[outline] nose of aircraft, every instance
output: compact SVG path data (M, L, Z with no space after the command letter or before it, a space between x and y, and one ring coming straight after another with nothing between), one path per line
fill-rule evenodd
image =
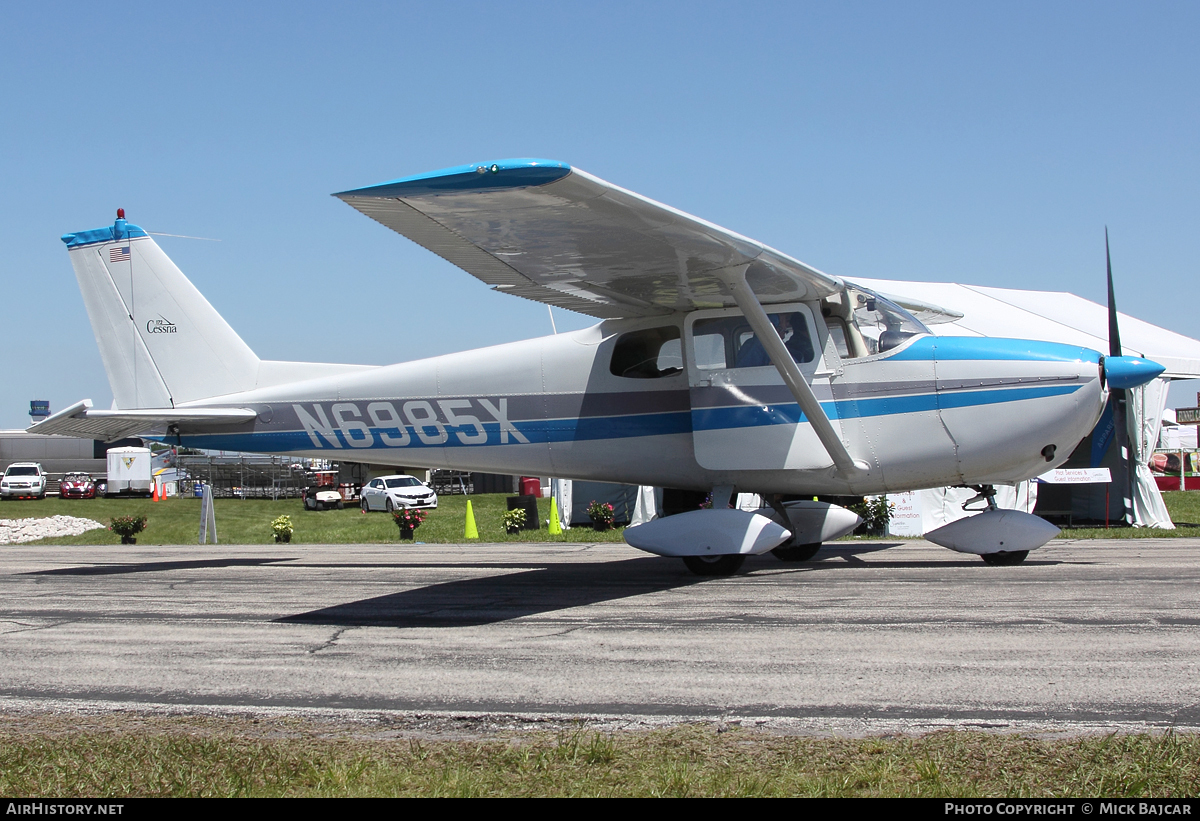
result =
M1129 389L1145 384L1165 372L1165 367L1155 362L1138 357L1130 356L1108 356L1103 359L1106 379L1110 389Z

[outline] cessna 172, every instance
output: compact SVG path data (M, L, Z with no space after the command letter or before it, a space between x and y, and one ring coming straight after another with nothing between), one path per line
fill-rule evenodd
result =
M138 433L193 447L338 458L377 464L440 467L712 490L714 506L626 529L628 543L657 554L682 557L699 574L733 573L746 555L774 550L784 559L810 558L818 545L851 529L858 517L830 504L782 501L783 495L863 495L950 485L977 486L989 508L939 541L994 563L1015 563L1058 532L1038 517L994 508L993 485L1019 482L1059 465L1096 423L1112 390L1133 387L1163 372L1156 363L1059 344L1005 339L934 337L915 315L947 318L938 307L889 298L820 271L765 245L615 186L560 162L520 159L451 168L336 194L341 200L502 291L602 319L586 330L382 367L260 360L143 230L119 216L110 227L64 235L114 395L113 409L100 411L86 399L29 428L32 432L112 439ZM726 508L734 489L762 494L773 506L760 514Z

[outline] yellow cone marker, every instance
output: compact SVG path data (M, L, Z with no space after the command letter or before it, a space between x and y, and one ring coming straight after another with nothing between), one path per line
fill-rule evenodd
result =
M467 499L466 508L465 531L464 538L469 539L478 539L479 535L474 515L471 501Z
M550 517L548 531L548 535L562 535L562 529L557 509L557 500L553 497L550 498Z

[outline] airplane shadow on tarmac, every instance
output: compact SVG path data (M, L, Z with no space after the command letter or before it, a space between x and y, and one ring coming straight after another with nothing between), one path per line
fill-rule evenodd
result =
M481 626L547 612L583 606L691 586L705 580L689 573L681 563L648 557L620 561L559 564L505 574L453 581L347 603L282 618L277 622L345 626L382 626L416 628Z
M149 562L130 564L93 565L51 569L20 574L33 576L44 575L84 576L101 575L115 575L148 572L160 572L178 570L243 566L260 566L293 561L298 557L276 557L274 558L225 558L205 560L189 560Z
M729 577L699 577L691 574L680 561L651 557L619 561L557 564L477 578L452 581L346 603L281 618L276 622L344 626L381 626L403 628L453 628L487 625L533 615L683 588L702 583L736 583L757 571L779 571L803 574L841 569L892 567L912 569L985 566L980 561L865 563L857 555L878 552L896 544L876 544L850 546L823 551L816 560L804 563L784 563L769 555L748 558L742 574Z

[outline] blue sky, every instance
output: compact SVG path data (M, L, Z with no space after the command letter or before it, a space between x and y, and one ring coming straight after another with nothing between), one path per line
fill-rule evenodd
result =
M1121 310L1197 339L1200 317L1189 305L1200 260L1200 7L1194 3L433 3L121 4L32 4L4 3L6 42L0 61L7 101L0 138L4 364L0 384L0 427L25 427L29 399L49 399L54 410L85 396L106 407L112 398L60 234L110 224L118 205L146 230L218 238L221 242L160 238L160 244L262 358L388 363L549 333L546 308L489 291L484 285L328 196L334 192L451 165L512 156L551 157L757 239L837 275L955 282L1072 292L1104 302L1104 225L1110 229ZM556 311L559 329L586 326L591 319ZM1172 404L1193 405L1195 382L1173 392Z

